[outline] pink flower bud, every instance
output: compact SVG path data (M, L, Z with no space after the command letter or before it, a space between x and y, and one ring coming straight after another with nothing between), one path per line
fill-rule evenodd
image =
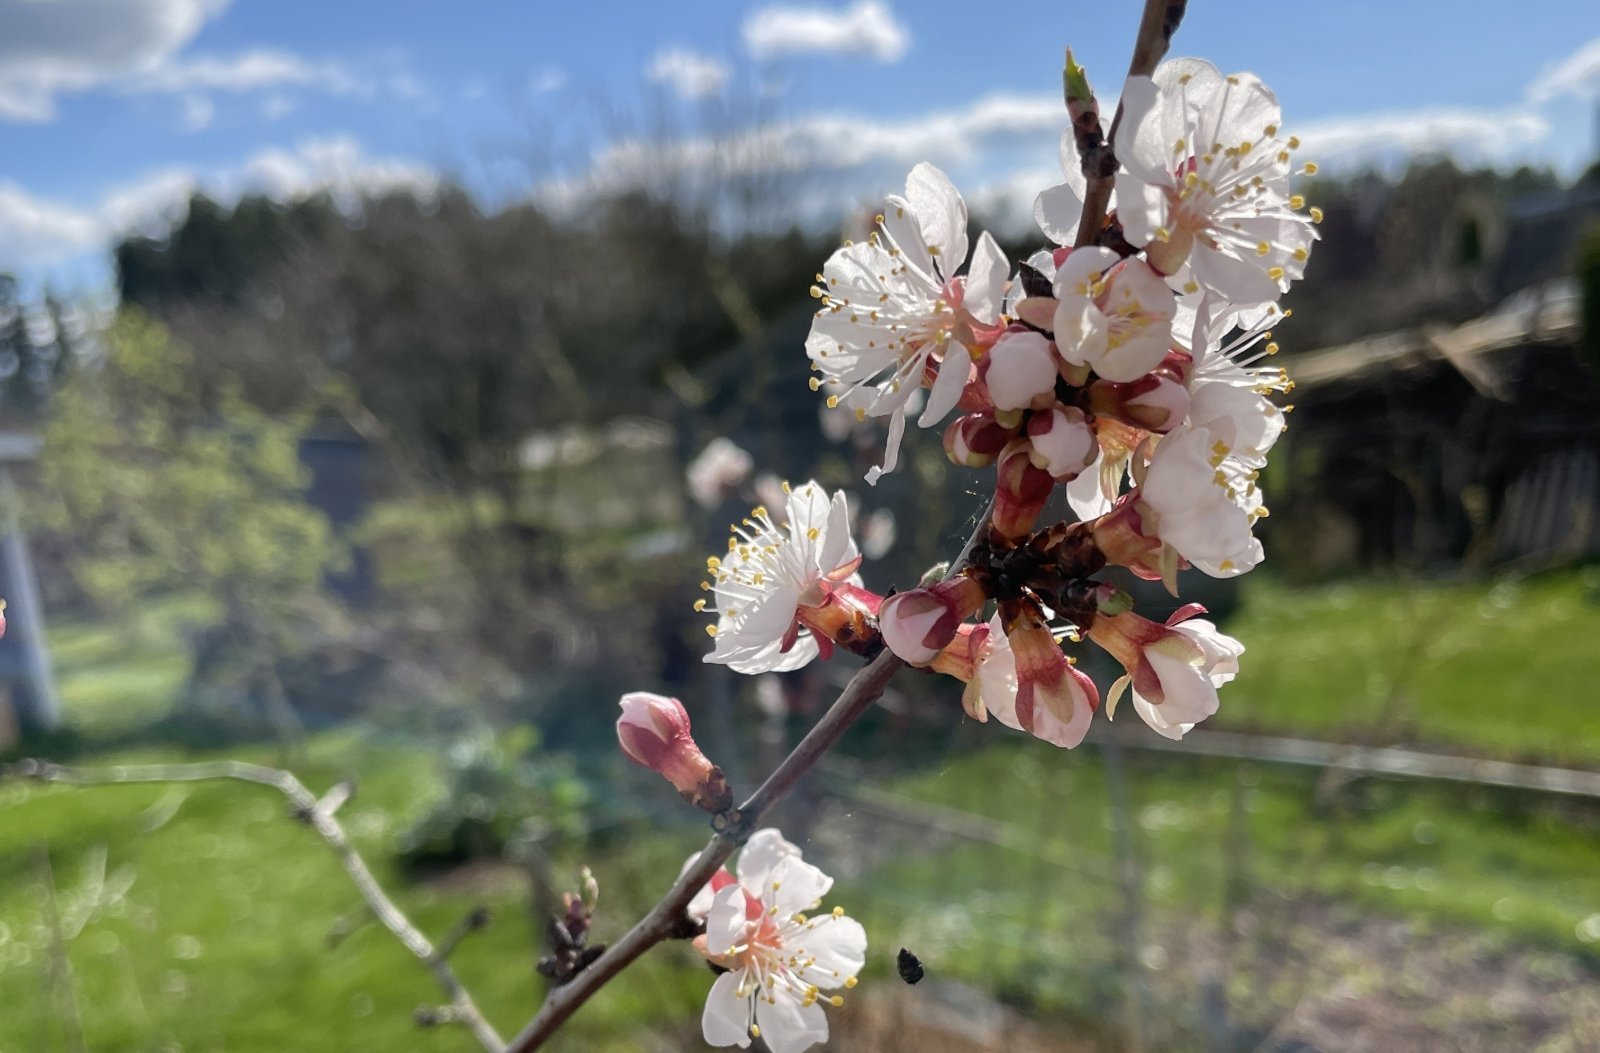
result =
M1015 719L1022 729L1056 745L1071 748L1081 743L1089 728L1094 710L1098 707L1099 697L1092 680L1069 662L1047 626L1034 612L1023 612L1006 635L1014 656L1017 690L1015 704Z
M1032 326L1048 331L1052 328L1058 303L1053 297L1039 296L1030 296L1019 300L1014 307L1016 317Z
M958 418L947 427L944 436L944 444L948 459L955 465L976 468L985 467L993 463L1014 433L998 423L992 412L978 412Z
M619 744L629 759L662 775L692 804L715 814L726 812L733 804L731 791L721 770L704 755L693 739L688 714L679 700L646 692L632 692L619 699L622 712L616 724Z
M992 527L1003 536L1010 538L1021 537L1031 530L1049 497L1055 482L1049 473L1035 466L1031 460L1031 446L1025 441L1018 440L1009 445L999 458L996 475L996 487Z
M1028 330L1014 330L1005 334L988 353L984 379L995 408L1019 410L1037 406L1041 408L1052 400L1057 374L1057 359L1048 340L1041 334Z
M1134 706L1150 727L1168 738L1181 738L1189 729L1215 712L1218 706L1217 688L1234 678L1243 646L1236 640L1221 633L1210 622L1192 616L1204 609L1192 604L1174 613L1164 626L1130 612L1096 616L1089 625L1088 636L1118 659L1128 674L1113 686L1108 703L1108 716L1121 694L1131 686Z
M1130 496L1124 496L1110 512L1090 522L1090 528L1094 543L1109 564L1126 567L1138 576L1151 580L1162 580L1166 575L1167 568L1162 563L1165 547L1160 538L1147 531L1141 509L1141 503Z
M880 629L886 646L901 659L914 666L929 666L955 637L962 623L981 609L986 600L982 587L971 577L961 575L951 580L893 595L884 600L878 616Z
M1091 411L1098 415L1112 417L1135 427L1155 433L1166 433L1181 424L1189 412L1190 401L1188 391L1178 377L1162 368L1131 382L1096 381L1089 388L1089 403Z
M1095 460L1098 450L1095 434L1082 411L1076 408L1057 405L1044 412L1036 413L1030 418L1027 429L1032 452L1031 462L1060 482L1074 478Z

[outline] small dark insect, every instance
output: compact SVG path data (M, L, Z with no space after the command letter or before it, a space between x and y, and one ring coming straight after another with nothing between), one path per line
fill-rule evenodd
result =
M925 969L920 959L906 948L900 948L897 957L897 970L901 979L909 985L914 985L923 979L925 975Z

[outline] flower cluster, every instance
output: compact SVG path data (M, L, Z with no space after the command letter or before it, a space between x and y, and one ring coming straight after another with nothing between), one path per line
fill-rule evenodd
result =
M989 527L954 574L882 596L865 588L846 495L811 482L788 488L732 528L726 551L710 559L696 610L714 615L710 661L747 674L791 671L840 649L871 659L886 648L905 663L960 680L964 710L1070 749L1084 740L1102 703L1100 690L1063 646L1090 641L1124 669L1104 698L1108 719L1123 696L1156 733L1178 739L1218 709L1218 687L1236 677L1243 648L1188 604L1162 622L1136 614L1132 597L1101 579L1108 566L1163 584L1175 595L1182 569L1226 579L1250 571L1264 556L1253 529L1267 513L1258 480L1288 412L1271 398L1292 388L1284 372L1260 364L1277 350L1270 328L1286 317L1277 300L1303 273L1321 216L1290 189L1299 141L1282 134L1274 95L1251 74L1224 75L1204 61L1179 58L1125 84L1114 157L1085 77L1068 56L1067 93L1073 128L1062 139L1064 181L1038 195L1034 218L1053 246L1012 265L987 232L969 244L967 207L946 175L927 163L912 168L903 195L889 196L865 242L846 244L827 260L811 292L820 302L805 348L827 407L887 421L888 445L868 484L894 469L915 394L928 389L917 424L944 427L944 451L957 466L995 469ZM699 951L719 970L702 1021L707 1042L745 1047L758 1036L776 1053L797 1053L828 1037L824 992L852 986L865 957L865 933L840 911L816 913L832 883L775 830L761 830L745 846L734 874L721 869L688 907ZM723 775L692 741L686 709L677 700L638 692L624 697L617 735L628 757L666 777L685 798L732 824L739 820ZM704 504L714 504L751 471L750 462L710 449L694 475ZM1115 186L1112 212L1085 214L1086 172ZM1078 520L1040 523L1058 486Z
M1241 647L1187 607L1162 625L1136 615L1126 595L1089 579L1109 564L1177 590L1177 573L1191 567L1218 578L1244 574L1263 559L1254 525L1268 513L1257 481L1286 413L1269 396L1292 388L1284 372L1257 363L1278 350L1269 327L1286 316L1276 301L1303 274L1321 215L1290 190L1291 177L1316 167L1294 161L1299 140L1280 133L1281 116L1274 95L1251 74L1224 75L1205 61L1180 58L1126 84L1116 154L1114 211L1080 231L1086 184L1076 154L1084 127L1062 137L1063 182L1040 193L1034 211L1041 233L1057 244L1011 267L985 233L967 261L966 207L946 176L928 164L912 169L904 196L890 196L867 243L844 246L827 261L813 294L822 300L807 345L817 388L863 417L888 417L888 451L869 483L894 467L912 390L930 388L920 426L944 424L945 453L957 465L996 470L990 535L958 579L892 596L876 612L884 641L902 660L964 680L966 709L1068 747L1083 740L1099 694L1060 645L1086 636L1120 661L1127 673L1109 695L1112 705L1130 687L1136 709L1157 732L1176 738L1217 708L1216 687L1234 676ZM1098 112L1079 69L1069 66L1068 101L1098 143ZM1041 527L1040 520L1058 485L1082 522ZM991 599L999 613L980 617Z

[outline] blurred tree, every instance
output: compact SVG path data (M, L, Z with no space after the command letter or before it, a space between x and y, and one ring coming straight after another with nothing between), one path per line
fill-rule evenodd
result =
M1600 222L1590 223L1579 239L1574 268L1581 298L1582 351L1591 369L1600 375Z
M60 391L45 429L37 512L44 525L70 534L79 548L67 565L85 592L104 607L122 609L166 598L193 601L196 628L191 679L198 697L241 692L286 730L292 723L276 663L301 657L339 635L340 610L323 585L326 576L345 556L325 517L302 499L307 477L297 450L310 413L266 414L229 389L221 390L214 413L199 404L191 351L137 312L126 311L108 337L106 358L99 368L78 370Z
M198 352L189 363L202 403L216 409L216 393L233 389L267 412L297 406L329 389L343 393L332 405L380 454L379 497L414 502L418 518L450 501L449 529L425 554L440 587L427 596L413 577L396 604L443 603L451 630L519 672L548 674L551 652L620 675L631 660L651 669L657 644L649 616L681 571L653 560L634 575L635 603L622 604L595 567L617 564L653 523L640 522L633 531L556 530L550 504L584 507L609 497L610 478L575 468L532 475L524 458L525 442L606 442L619 415L649 416L680 424L691 452L708 439L709 365L736 352L769 314L807 308L805 292L823 248L799 232L717 234L703 213L661 196L639 193L598 200L559 219L529 204L486 214L465 193L447 188L430 200L397 193L363 202L358 216L343 215L325 198L273 209L248 201L228 215L204 201L164 240L134 239L118 247L119 273L125 300L146 305ZM759 356L741 364L721 404L728 416L761 414L778 349L758 344ZM796 379L783 393L814 421L815 397ZM390 531L381 543L391 567L410 558L394 556L401 532ZM667 449L665 471L675 474L676 451ZM466 586L471 601L443 597ZM213 256L220 274L200 274Z

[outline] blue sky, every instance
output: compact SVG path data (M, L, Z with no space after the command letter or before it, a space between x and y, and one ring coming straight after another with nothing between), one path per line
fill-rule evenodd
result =
M838 175L829 192L868 197L892 189L908 165L925 158L945 166L976 202L1013 214L1054 176L1061 48L1070 43L1104 96L1115 96L1139 10L1134 0L991 6L948 0L618 0L589 4L477 0L0 0L0 266L38 281L92 287L108 280L105 247L115 234L171 212L196 185L224 199L256 188L286 196L324 187L352 191L392 185L426 186L446 171L491 199L556 187L623 182L674 157L691 167L737 153L707 146L707 128L763 125L776 151ZM1307 156L1337 168L1444 150L1469 160L1550 162L1571 175L1593 156L1600 77L1600 5L1582 0L1524 0L1514 12L1486 3L1337 2L1294 5L1195 0L1174 51L1260 74L1283 101L1287 130L1302 132ZM606 149L667 125L677 130L679 152Z

